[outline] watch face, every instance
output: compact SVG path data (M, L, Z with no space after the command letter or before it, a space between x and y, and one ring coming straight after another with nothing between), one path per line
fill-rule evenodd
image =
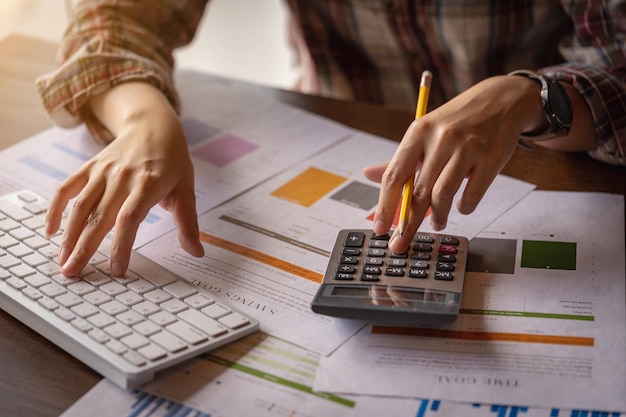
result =
M571 126L572 120L572 113L571 102L565 88L557 82L554 81L549 83L548 90L549 103L556 122L560 124L562 127L567 129Z

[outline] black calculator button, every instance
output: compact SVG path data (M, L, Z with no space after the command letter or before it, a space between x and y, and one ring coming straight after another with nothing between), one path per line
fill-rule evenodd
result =
M400 267L387 267L385 271L385 275L388 276L404 276L404 268Z
M407 252L401 253L392 253L394 252L390 253L390 257L393 258L400 258L404 259L408 258L408 254Z
M345 239L344 246L349 247L362 247L364 242L365 236L365 234L361 232L348 232Z
M410 263L410 267L413 268L428 269L429 267L429 262L428 262L425 260L412 260Z
M454 263L448 262L437 262L436 266L436 270L441 271L454 271L455 269Z
M428 252L420 251L418 252L413 252L411 255L411 259L418 260L430 260L431 258L431 254Z
M416 242L427 243L432 243L434 242L434 238L432 236L424 234L417 234L415 237L414 241Z
M370 240L369 247L374 248L379 248L386 249L388 245L388 241L386 240Z
M406 261L405 259L397 258L391 258L389 259L388 260L387 265L391 267L405 267L406 265Z
M379 235L372 233L370 239L373 240L390 240L390 236L389 234Z
M438 249L439 253L447 253L456 254L458 251L457 246L453 245L445 244L440 244Z
M353 265L348 265L342 264L338 266L337 271L339 273L348 273L352 274L356 272L356 267Z
M363 273L365 274L369 274L380 275L381 273L381 268L377 266L368 266L370 265L363 267Z
M348 247L344 247L341 254L346 255L358 256L361 254L361 250L358 248Z
M428 277L428 271L427 269L419 268L409 268L408 272L408 276L412 278L419 278L424 279Z
M418 251L427 252L432 252L432 245L429 243L424 243L418 242L413 245L413 251L418 252Z
M454 277L452 272L448 271L442 271L436 270L434 274L434 278L437 280L444 280L449 281L453 280Z
M440 238L440 243L443 244L458 246L459 244L459 239L455 237L451 236L444 236Z
M372 274L365 274L365 273L361 275L361 281L372 282L376 282L380 281L380 279L378 275Z
M366 258L365 263L367 265L383 265L384 261L385 260L381 257L369 257L371 258Z
M354 280L354 276L353 274L341 273L337 273L335 276L335 280L347 281L348 280Z
M367 254L367 256L372 257L382 257L386 255L386 253L385 249L377 248L369 248Z
M340 260L340 264L349 264L354 265L358 263L358 256L349 255L349 256L343 255Z
M438 253L437 260L439 261L452 262L456 262L456 255L452 254L444 253L440 253L439 255Z

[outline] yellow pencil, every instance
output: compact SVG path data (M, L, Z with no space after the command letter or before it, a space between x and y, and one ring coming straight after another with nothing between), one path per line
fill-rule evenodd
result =
M412 174L410 178L406 182L403 187L402 198L398 227L398 232L401 237L407 225L412 200L414 183L415 179L415 174ZM415 119L417 119L425 114L427 109L428 100L432 78L432 73L426 70L422 72L416 110Z

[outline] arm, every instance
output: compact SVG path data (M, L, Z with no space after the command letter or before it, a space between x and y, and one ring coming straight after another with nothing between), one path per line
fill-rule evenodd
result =
M59 254L63 274L71 277L81 270L109 230L115 226L111 257L111 269L114 275L122 275L126 270L134 238L140 223L153 205L159 203L172 213L178 229L181 246L194 256L202 256L203 250L199 241L195 203L193 170L183 130L177 114L180 104L172 81L173 59L171 50L191 40L206 2L164 2L140 1L134 2L77 0L69 5L70 22L59 53L61 63L56 71L39 79L37 84L46 108L58 124L69 127L84 121L97 140L108 144L103 150L67 179L55 190L48 210L46 232L53 233L58 229L62 213L70 199L76 198L66 225Z
M391 227L403 184L415 170L420 170L416 183L407 233L402 237L393 234L389 249L401 253L408 247L411 238L421 223L429 207L433 210L430 218L433 229L438 230L445 228L453 197L464 179L468 178L467 186L456 207L466 215L474 210L495 177L510 158L521 133L538 129L546 122L541 109L538 87L533 81L504 76L487 79L411 124L390 163L365 169L365 175L372 180L381 181L381 192L374 222L375 233L386 233ZM577 151L588 150L613 163L625 163L624 146L626 135L626 95L625 90L626 58L622 49L624 33L609 32L590 35L603 51L576 55L589 57L590 63L565 64L540 70L558 78L569 93L573 106L574 120L569 136L541 143L555 149ZM586 28L618 28L619 7L614 7L601 18L612 20L606 25L591 24L583 20L576 20L578 36ZM571 2L577 5L570 10L578 19L591 18L594 14L585 9L583 2ZM603 62L606 67L597 67Z

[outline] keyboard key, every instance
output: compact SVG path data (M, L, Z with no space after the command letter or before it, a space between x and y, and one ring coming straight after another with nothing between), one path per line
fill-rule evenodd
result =
M50 282L50 283L41 287L40 286L40 291L49 297L53 298L66 293L67 292L65 288L55 282Z
M136 304L132 306L132 309L136 311L144 316L149 316L158 312L161 311L161 308L155 304L151 302L147 301L143 301L143 302Z
M75 319L76 315L68 309L63 307L60 307L56 309L55 308L54 312L56 315L64 320L69 322Z
M248 324L250 319L238 313L234 312L232 313L220 318L219 322L225 325L230 328L235 329Z
M203 313L212 318L218 318L227 314L231 312L231 309L222 304L218 303L213 304L202 309L201 308L202 313Z
M99 312L98 308L90 304L87 303L83 303L78 305L71 308L72 311L79 316L79 317L84 318L97 314Z
M52 275L52 280L58 284L63 286L66 287L77 282L77 278L73 277L66 277L63 275L59 273Z
M101 310L110 315L114 316L128 310L128 307L126 306L122 303L116 300L112 300L99 306Z
M13 267L9 269L9 272L15 276L19 278L24 278L28 276L33 275L37 272L26 264L21 264Z
M119 339L123 337L132 333L131 329L127 326L124 325L120 323L115 323L113 324L103 328L104 331L109 335L114 338Z
M103 313L99 313L96 315L92 316L88 318L88 321L96 327L101 328L111 325L115 323L115 321L110 315Z
M177 321L177 317L172 314L165 311L160 311L150 316L149 315L150 320L161 326L166 326Z
M20 222L28 218L32 217L32 214L27 211L21 207L8 201L1 199L0 202L0 212L1 212L7 215L7 217L14 219L16 221Z
M175 297L181 299L185 298L197 293L197 289L190 285L180 281L178 281L171 284L166 285L163 289Z
M136 350L140 348L149 344L149 339L141 335L135 333L131 333L130 335L123 337L120 341L127 346L132 349Z
M83 298L86 301L94 305L98 306L106 302L108 302L112 300L110 296L103 292L99 290L86 294Z
M59 296L55 297L55 301L56 301L63 306L67 308L69 308L82 303L82 298L74 294L70 293L66 293Z
M43 295L38 289L28 286L26 286L26 287L22 289L22 293L26 295L28 297L33 300L37 300L43 297Z
M101 343L105 343L109 341L111 339L110 338L106 333L99 329L93 329L88 332L89 336L93 339Z
M142 356L137 353L133 351L127 351L123 356L127 361L136 366L141 366L146 364L145 360Z
M126 293L120 294L115 297L115 299L123 303L124 305L129 306L142 302L145 299L138 294L131 291L127 291Z
M131 326L136 324L145 320L144 316L132 310L128 310L117 315L116 314L116 319L122 323L126 325Z
M83 332L87 332L92 329L93 329L93 326L87 321L81 318L77 318L71 321L72 325Z
M148 300L156 304L159 304L163 302L171 299L172 297L170 294L161 289L156 289L154 290L144 294L144 297Z
M136 324L131 328L144 336L150 336L161 331L161 327L151 321L147 320Z
M96 270L92 273L83 277L84 281L96 287L98 287L107 283L111 282L112 279L109 277Z
M80 296L84 296L84 295L89 293L95 291L95 287L94 287L90 284L87 282L81 280L67 286L68 290L69 290L76 294Z
M161 332L154 334L150 336L150 340L151 340L168 351L173 353L178 352L187 348L188 346L185 342L171 333L166 331L161 331Z
M11 255L8 255L4 254L6 255L0 257L0 268L7 270L20 264L21 262L20 260Z
M129 289L140 294L153 290L155 287L153 284L143 279L138 279L131 282L127 285Z
M226 332L227 330L224 326L215 321L210 319L197 310L193 310L189 309L191 310L186 310L177 314L180 319L185 321L190 324L191 324L212 337L216 337Z
M207 335L201 332L193 326L181 321L179 321L166 326L166 329L182 339L188 343L194 345L202 342L207 340Z
M127 292L126 287L121 284L117 282L114 281L109 283L105 284L100 287L100 290L107 294L111 296L116 296L118 295Z
M128 349L124 344L116 340L113 339L108 341L105 345L108 348L115 353L120 355L126 352Z
M161 308L173 314L175 314L188 309L189 307L188 305L181 301L177 299L172 299L168 301L167 301L162 304L161 303Z
M38 303L48 310L52 311L59 307L59 304L55 301L47 297L43 297L38 300Z
M36 273L32 275L31 275L24 279L24 280L27 284L36 288L38 288L44 285L52 283L51 279L41 274Z
M207 295L202 293L198 293L184 299L184 302L194 308L200 309L213 303L214 299Z
M30 248L22 243L17 244L11 247L7 248L7 252L20 259L28 255L30 255L34 253L34 251Z
M149 344L146 346L142 347L138 350L139 354L140 354L146 358L151 361L155 361L164 357L167 355L166 351L154 344Z

